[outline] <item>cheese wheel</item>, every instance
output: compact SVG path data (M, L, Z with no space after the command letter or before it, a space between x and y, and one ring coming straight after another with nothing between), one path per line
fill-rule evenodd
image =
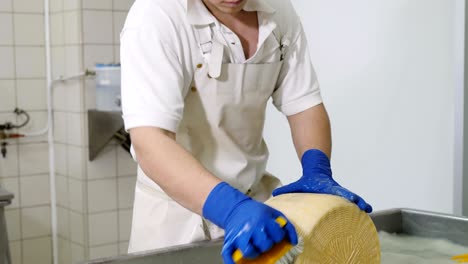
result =
M295 193L293 194L286 194L274 197L268 200L266 204L284 213L289 220L293 223L299 236L303 239L304 245L304 249L294 262L295 264L330 263L348 264L355 263L380 263L380 248L378 234L376 229L370 217L355 205L340 197L336 196L320 194L305 194Z

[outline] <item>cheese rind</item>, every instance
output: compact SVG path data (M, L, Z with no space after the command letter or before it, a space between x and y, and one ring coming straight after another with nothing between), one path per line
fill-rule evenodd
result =
M355 263L380 263L380 250L378 234L376 229L370 217L355 205L340 197L336 196L321 194L305 194L296 193L292 194L286 194L274 197L268 200L266 204L284 213L289 220L293 223L299 236L304 240L304 252L296 258L294 264L333 263L348 264Z

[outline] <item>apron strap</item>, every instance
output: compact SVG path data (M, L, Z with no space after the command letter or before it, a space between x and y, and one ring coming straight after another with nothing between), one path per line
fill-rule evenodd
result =
M212 45L212 48L210 57L208 65L209 69L209 73L210 77L215 78L216 78L220 77L221 73L223 55L224 51L224 45L216 41L214 41Z
M208 64L210 77L214 78L218 78L221 74L222 63L224 52L224 45L215 40L214 41L211 25L205 25L203 26L195 26L196 34L198 41L198 45L200 49L201 53L205 60Z
M198 41L198 45L203 56L205 57L205 55L210 53L212 48L213 41L213 37L212 30L210 25L205 25L203 26L194 26L196 31L196 37Z

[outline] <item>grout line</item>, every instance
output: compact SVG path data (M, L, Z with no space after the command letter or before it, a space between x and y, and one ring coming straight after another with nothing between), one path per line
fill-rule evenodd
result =
M25 209L31 209L43 207L50 207L50 202L46 204L30 205L26 206L22 205L20 209L22 210Z
M44 78L40 77L22 77L20 78L13 79L9 78L3 79L0 78L0 81L9 81L24 80L45 80Z
M18 177L22 178L27 178L36 177L43 176L47 176L47 172L43 173L31 174L21 175Z
M84 216L83 223L83 238L85 245L83 246L84 250L84 258L89 259L90 255L90 251L89 246L90 242L89 237L89 216L88 199L89 201L88 192L88 186L87 182L88 178L87 165L86 160L87 162L86 148L81 150L82 159L81 160L81 167L85 169L83 170L84 178L84 183L82 192L83 198L82 204L85 217ZM80 45L81 50L80 63L80 67L83 68L84 66L84 61L85 49L84 51L85 41L84 31L83 4L80 0L80 9L79 13L80 21L80 25L79 32L82 42ZM80 90L81 102L81 107L84 112L86 109L86 98L84 98L84 90L85 84L83 83ZM83 119L80 128L82 132L81 134L83 143L87 141L88 140L83 137L88 133L84 133L85 123ZM79 146L83 149L83 144Z
M0 14L19 14L36 15L44 15L44 12L40 13L42 12L36 12L20 11L0 11Z
M98 244L90 246L90 248L102 247L106 246L110 246L115 245L119 246L120 243L126 243L129 241L116 241L118 242L110 243ZM119 250L118 251L119 253Z
M114 44L115 46L115 26L116 28L115 21L115 16L114 5L114 1L112 1L112 41L113 45L112 49L113 55L112 55L114 63L116 62L116 58L115 54L116 50Z
M40 44L21 44L9 45L1 44L0 47L13 47L30 48L44 48L45 46L46 45Z
M20 239L23 241L27 240L31 240L45 238L51 238L51 235L43 235L45 236L41 236L33 237Z
M15 106L18 107L18 95L17 91L18 87L17 64L17 59L16 52L17 54L16 39L16 30L14 16L13 12L12 18L13 50L13 60L14 78L15 100ZM17 162L18 176L17 180L18 188L17 198L16 196L18 206L19 214L18 218L20 222L18 223L19 227L20 237L22 238L23 234L22 215L22 207L21 194L20 177L21 173L20 166L20 151L19 146L15 146L17 147L16 155L17 153ZM23 242L21 239L20 244L20 257L22 262L24 258ZM13 9L13 1L12 3L12 11ZM18 121L16 116L15 120Z

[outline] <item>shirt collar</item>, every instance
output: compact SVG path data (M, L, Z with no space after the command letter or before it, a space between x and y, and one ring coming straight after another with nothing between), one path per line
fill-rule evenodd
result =
M187 15L189 23L195 25L207 25L215 22L217 20L206 7L201 0L187 0ZM267 14L271 14L275 13L275 9L268 4L265 0L248 0L244 7L244 11L254 11L263 12Z

